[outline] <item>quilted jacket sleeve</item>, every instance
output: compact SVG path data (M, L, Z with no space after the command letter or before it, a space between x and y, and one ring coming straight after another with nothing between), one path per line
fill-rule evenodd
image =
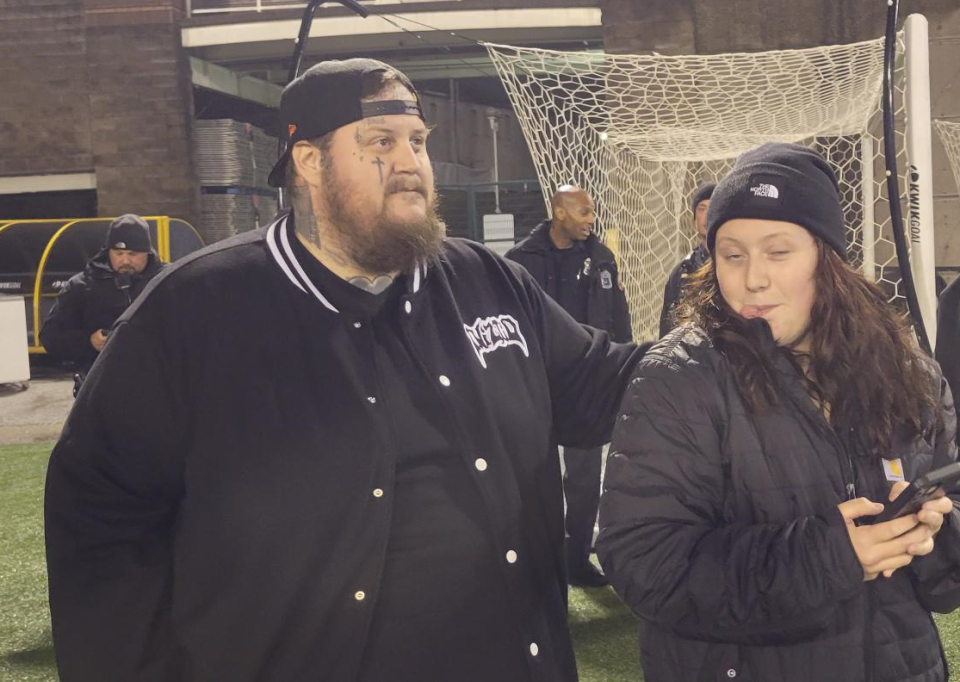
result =
M954 493L954 511L944 519L945 523L935 540L935 549L930 555L915 558L910 567L918 579L917 588L918 597L928 610L944 613L950 612L960 607L960 493ZM956 415L951 389L940 375L940 393L941 421L935 437L935 449L931 469L939 468L957 460L956 431Z
M613 437L600 512L601 531L596 547L605 571L619 595L642 618L683 636L706 641L774 645L820 631L843 601L861 589L863 574L839 512L801 518L785 524L732 525L725 522L723 512L730 474L724 451L737 445L726 442L725 423L729 416L718 380L710 367L698 362L675 363L655 349L640 364L627 389Z

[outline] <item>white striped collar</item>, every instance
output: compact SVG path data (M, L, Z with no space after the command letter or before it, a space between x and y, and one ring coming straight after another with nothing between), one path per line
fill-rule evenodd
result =
M280 217L267 228L266 241L271 255L288 279L305 294L314 296L318 300L329 310L336 313L340 312L316 287L311 279L307 276L290 243L289 213ZM427 264L423 262L417 265L410 279L410 292L414 294L419 291L427 275Z

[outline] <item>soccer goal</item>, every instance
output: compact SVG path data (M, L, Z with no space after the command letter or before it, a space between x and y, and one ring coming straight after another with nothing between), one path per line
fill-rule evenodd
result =
M903 296L886 195L882 137L883 39L811 49L702 56L609 55L598 52L564 52L491 44L486 45L521 122L547 200L560 185L575 183L585 188L597 202L597 232L618 254L637 339L656 338L664 285L672 268L694 247L698 239L688 201L700 183L721 178L741 153L768 141L794 142L815 148L832 163L840 180L851 258L866 276L879 283L894 301ZM934 329L935 303L931 210L923 211L927 197L931 208L929 94L925 69L917 69L917 61L926 60L926 20L913 14L900 38L894 74L899 176L911 199L902 203L909 217L912 254L926 248L926 259L911 258L918 290L928 331ZM927 106L925 141L921 125L903 126L912 98L921 104L909 111L913 122L921 121L924 98ZM924 43L918 57L910 55L913 42ZM907 72L923 74L907 85Z

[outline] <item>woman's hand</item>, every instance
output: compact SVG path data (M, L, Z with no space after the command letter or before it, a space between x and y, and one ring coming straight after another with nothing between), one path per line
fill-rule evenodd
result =
M949 514L953 509L953 501L948 497L945 496L925 502L916 516L920 525L926 532L925 537L919 542L907 548L908 553L914 556L921 556L931 553L934 547L934 538L942 527L945 515ZM889 498L892 502L909 484L905 482L898 482L891 489Z
M883 509L883 505L864 498L859 498L839 504L838 508L845 521L852 545L863 568L865 582L873 580L881 573L888 577L897 569L907 565L913 560L914 555L907 550L920 547L930 538L929 527L925 524L920 524L917 514L908 515L880 524L857 526L855 520L862 517L878 515Z

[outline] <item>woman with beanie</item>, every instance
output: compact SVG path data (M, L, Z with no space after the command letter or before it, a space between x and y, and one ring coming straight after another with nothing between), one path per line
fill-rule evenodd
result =
M946 663L931 611L946 612L960 606L960 517L949 497L926 502L920 512L875 525L871 519L913 479L956 460L955 415L950 393L935 363L916 351L902 318L886 303L880 291L847 265L844 223L837 181L825 160L808 148L770 143L745 154L714 191L709 209L707 244L713 259L695 275L677 311L680 325L645 356L624 398L608 461L597 548L604 569L621 598L640 616L640 652L646 682L692 682L712 680L799 682L931 682L947 679Z

